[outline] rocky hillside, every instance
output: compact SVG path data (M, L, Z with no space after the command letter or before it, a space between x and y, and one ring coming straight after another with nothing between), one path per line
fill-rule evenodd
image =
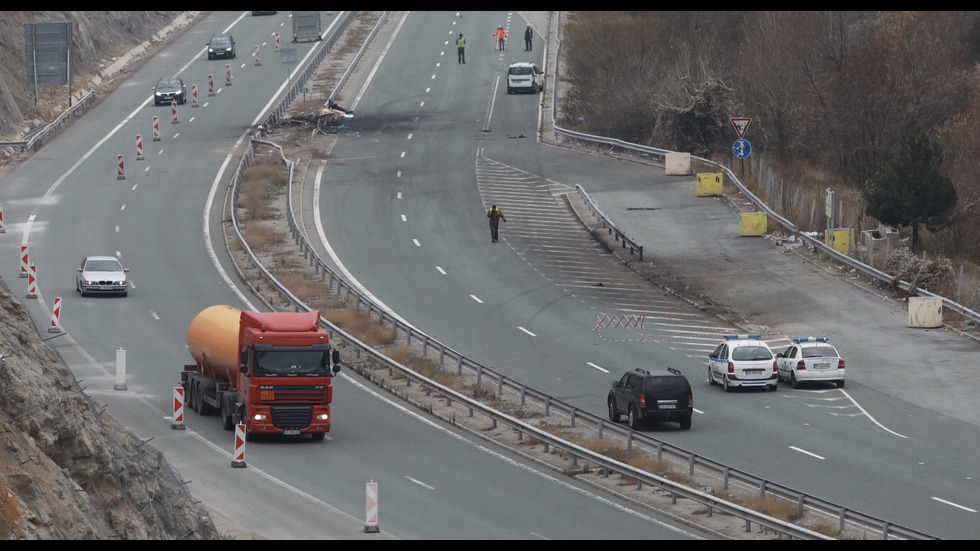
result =
M124 540L220 539L218 532L204 505L196 504L183 483L159 451L137 439L80 390L75 378L58 356L43 342L20 299L11 295L7 283L0 279L0 401L0 539L35 540L119 539ZM77 75L73 91L108 91L113 84L113 74L104 70L140 44L150 53L164 41L180 34L181 25L201 15L195 12L125 12L121 11L27 12L4 11L0 17L0 59L0 139L13 140L50 121L68 105L66 86L43 85L40 104L34 107L34 90L24 77L24 23L72 21L75 48L73 59ZM23 154L0 149L0 167L9 171ZM0 178L0 198L2 202L3 183Z

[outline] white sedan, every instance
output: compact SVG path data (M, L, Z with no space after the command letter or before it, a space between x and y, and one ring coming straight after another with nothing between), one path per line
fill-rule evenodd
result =
M111 294L127 296L128 292L128 285L126 273L130 268L124 268L115 256L89 256L84 258L76 269L75 288L83 297L89 294Z
M788 381L793 388L798 388L801 383L808 382L832 382L839 388L843 388L845 383L845 362L840 356L836 348L829 343L829 338L825 337L793 338L793 344L776 355L779 379Z

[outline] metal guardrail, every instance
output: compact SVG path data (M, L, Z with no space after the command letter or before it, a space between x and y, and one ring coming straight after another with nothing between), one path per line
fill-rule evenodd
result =
M980 313L949 299L920 288L913 289L910 283L896 278L861 262L850 256L839 252L819 240L800 231L797 225L777 213L749 190L730 169L713 161L699 157L693 156L691 158L708 165L712 166L728 175L729 179L747 199L798 238L838 261L868 276L876 279L888 285L893 285L913 295L941 299L944 308L951 310L980 324ZM573 140L606 147L610 150L616 149L628 156L645 156L664 163L667 154L675 152L598 136L591 135L562 128L558 124L557 88L559 81L559 64L556 63L552 85L552 126L555 134ZM625 235L615 227L614 223L599 210L583 188L578 187L579 193L594 212L598 220L616 234L617 239L629 244L631 248L640 251L640 259L642 262L642 245ZM557 41L559 52L561 47L561 38L560 33ZM561 27L560 22L557 26L559 34ZM560 53L556 53L556 59L560 59Z
M502 375L405 324L363 295L334 272L318 255L296 220L292 204L293 164L276 144L254 139L248 145L232 181L231 218L240 244L251 261L297 310L313 310L288 290L262 265L241 234L235 214L243 174L253 159L256 146L276 148L289 168L287 214L290 231L301 256L306 259L324 284L337 296L352 300L356 309L364 308L369 318L375 316L380 324L389 325L404 337L406 346L419 346L424 358L434 353L443 367L454 364L457 375L475 378L476 384L493 384L499 397L507 393L518 398L521 407L532 406L542 409L545 415L559 415L567 418L570 425L594 429L600 438L608 434L624 441L628 449L641 448L660 458L667 457L686 464L691 475L697 468L722 480L725 490L733 483L758 489L761 496L776 496L823 513L838 520L841 532L850 523L881 533L881 539L897 538L927 540L937 538L797 491L771 482L750 473L737 470L577 408ZM388 369L390 373L398 372L404 379L406 386L421 384L430 392L437 392L449 402L464 404L471 416L476 412L523 435L528 435L569 454L574 461L583 460L599 465L607 472L613 472L634 478L640 483L664 488L673 495L693 500L707 507L709 514L715 510L745 519L747 532L753 523L797 539L833 539L822 534L779 520L619 462L578 446L505 414L427 378L388 358L321 317L321 322L334 338ZM335 41L333 37L324 44L324 51ZM322 61L326 53L314 57ZM280 115L289 104L283 104Z
M95 97L96 92L91 90L60 114L55 120L41 128L30 133L24 140L14 141L0 141L0 147L18 147L23 151L30 149L36 150L42 146L44 141L51 133L62 125L69 118L79 113L86 104Z

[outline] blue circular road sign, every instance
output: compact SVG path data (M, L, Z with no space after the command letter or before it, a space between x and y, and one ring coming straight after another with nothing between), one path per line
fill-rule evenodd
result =
M733 152L735 157L742 159L747 158L751 153L751 145L746 139L740 139L735 141L733 145Z

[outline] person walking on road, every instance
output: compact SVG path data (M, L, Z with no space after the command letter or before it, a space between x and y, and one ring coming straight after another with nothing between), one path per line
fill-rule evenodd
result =
M458 64L465 64L465 39L462 33L460 33L456 41L457 50L458 54Z
M504 51L505 47L506 32L502 26L498 26L498 27L492 36L496 37L495 38L495 51Z
M529 23L524 31L525 51L532 51L532 44L533 32L532 28Z
M507 222L501 211L497 207L496 205L492 205L490 209L487 213L491 235L492 242L498 242L498 230L500 222Z

